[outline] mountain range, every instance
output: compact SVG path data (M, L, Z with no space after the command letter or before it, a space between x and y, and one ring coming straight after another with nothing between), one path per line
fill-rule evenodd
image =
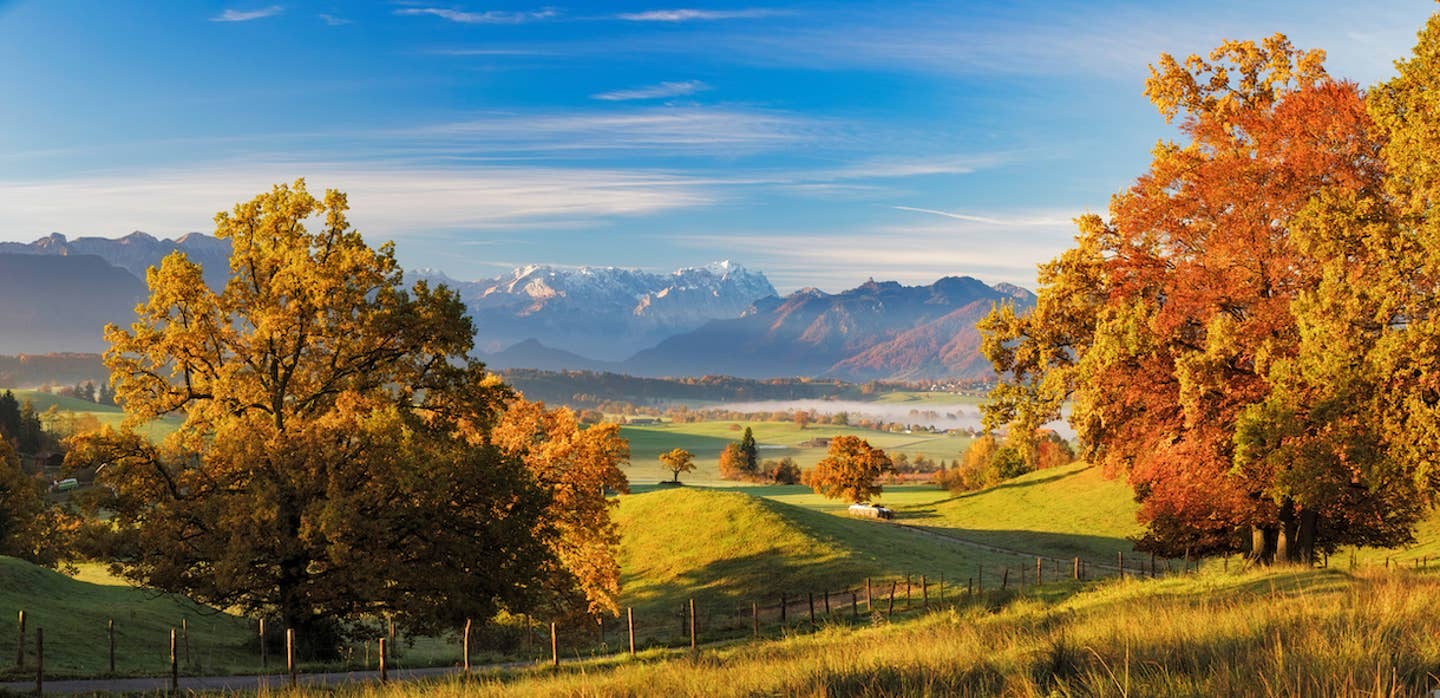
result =
M584 267L569 269L535 265L521 267L497 278L477 281L457 281L436 271L422 270L420 276L445 283L458 290L477 326L477 348L484 352L494 352L533 340L547 347L602 361L618 361L672 336L698 328L710 320L738 317L757 300L777 294L765 275L726 261L662 274L611 267Z
M523 266L495 278L461 282L437 270L419 270L406 276L445 283L458 291L475 322L477 354L495 368L580 369L609 371L640 376L732 375L742 377L822 376L851 380L931 380L984 377L990 368L980 354L975 322L999 302L1026 308L1035 302L1031 292L1008 284L988 285L971 277L946 277L923 287L873 280L836 294L809 287L781 297L763 274L727 261L662 273L607 267ZM101 329L106 322L127 323L144 294L144 271L177 250L203 266L207 283L218 290L228 274L229 243L199 233L165 241L138 231L118 239L48 236L31 243L0 243L0 354L101 350Z

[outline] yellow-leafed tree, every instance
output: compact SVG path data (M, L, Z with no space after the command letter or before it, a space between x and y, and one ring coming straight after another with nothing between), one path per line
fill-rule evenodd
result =
M105 360L126 418L122 430L103 429L74 439L73 465L102 465L94 507L113 512L113 554L122 573L138 584L267 617L295 630L302 656L333 657L351 621L389 615L402 630L430 633L489 616L498 608L526 609L552 563L545 514L551 498L520 459L494 446L489 435L512 393L468 357L475 332L455 292L421 282L406 288L390 244L372 249L348 223L346 195L331 190L318 200L300 182L279 186L216 217L216 236L232 245L228 283L219 293L205 286L200 267L176 252L146 274L150 293L131 328L108 327ZM166 415L184 418L179 430L156 446L133 428Z

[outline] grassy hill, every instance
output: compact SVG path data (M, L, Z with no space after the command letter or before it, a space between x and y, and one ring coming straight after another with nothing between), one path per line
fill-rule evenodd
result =
M886 620L880 617L859 630L837 625L776 640L715 645L692 657L688 650L646 652L634 660L624 656L563 666L559 671L538 668L513 670L464 684L454 681L341 690L340 695L376 696L785 695L1110 696L1428 696L1437 685L1436 669L1440 661L1440 580L1433 575L1376 571L1354 575L1333 570L1276 569L1253 572L1212 572L1141 581L1108 581L1036 595L959 601L953 607Z
M77 398L57 395L47 392L35 390L13 390L16 399L22 402L29 401L37 412L42 413L53 406L61 410L78 414L94 416L101 424L118 427L125 417L121 408L111 405L102 405ZM139 430L153 440L162 439L174 431L181 421L177 416L156 421L143 427Z
M47 674L99 676L108 671L106 620L115 620L118 674L160 674L168 671L169 629L181 627L182 619L189 623L191 672L216 672L259 663L250 622L170 595L164 595L119 584L94 568L87 568L81 578L74 578L12 558L0 557L0 624L0 649L7 674L31 675L13 670L19 610L27 613L27 665L33 667L34 629L44 628Z

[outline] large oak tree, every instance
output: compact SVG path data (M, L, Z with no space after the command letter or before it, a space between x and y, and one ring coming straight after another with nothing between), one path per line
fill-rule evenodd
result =
M232 244L229 282L218 294L205 286L200 267L176 252L146 274L150 293L131 328L108 327L105 360L126 418L122 430L105 429L76 439L71 462L105 464L99 475L100 506L113 512L117 564L126 576L147 586L256 614L275 614L298 634L302 652L320 657L333 652L349 620L389 616L403 629L425 633L491 614L501 605L525 611L555 556L547 541L555 532L543 515L552 498L519 457L494 445L489 435L512 393L468 358L474 330L455 292L421 282L406 288L391 245L370 248L346 220L347 198L335 190L315 199L298 180L217 215L216 235ZM164 416L184 419L177 431L156 446L133 428Z

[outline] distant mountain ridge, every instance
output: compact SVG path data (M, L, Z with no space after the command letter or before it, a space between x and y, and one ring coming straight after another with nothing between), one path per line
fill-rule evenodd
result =
M134 321L134 307L145 299L148 290L134 275L94 255L55 255L9 254L0 252L0 354L37 354L53 352L96 352L104 350L103 329L108 322L127 326Z
M607 371L642 376L694 376L720 374L749 378L808 376L857 380L930 380L988 377L991 367L979 352L980 338L974 324L997 303L1013 303L1023 310L1034 304L1034 294L1011 284L988 285L972 277L946 277L924 287L872 281L836 294L809 287L780 298L764 274L727 261L662 273L612 267L561 268L541 265L522 266L496 278L466 282L434 270L412 271L405 276L445 283L458 291L476 325L476 353L495 368ZM51 235L30 243L0 243L0 354L103 350L101 330L108 321L127 325L145 294L144 271L178 249L202 265L211 288L222 288L228 273L229 243L198 233L166 241L139 231L118 239Z
M177 250L185 253L191 261L202 265L207 285L217 290L223 287L229 272L228 261L231 247L228 240L222 240L200 233L189 233L177 239L160 239L139 230L117 239L94 237L80 237L72 240L59 233L53 233L30 243L0 242L0 254L24 254L54 256L94 255L130 273L143 282L149 267L158 266L165 257Z
M417 274L457 289L477 326L477 349L490 354L532 339L550 348L601 361L618 361L676 334L692 330L712 320L737 317L758 300L777 293L763 273L750 271L728 260L699 267L687 267L665 274L613 267L584 267L569 269L540 265L521 266L500 277L466 282L426 269Z
M972 277L945 277L928 286L904 286L896 282L869 282L835 295L808 287L781 299L771 298L758 302L740 318L712 322L692 332L674 336L624 362L627 371L636 375L695 375L697 371L753 378L785 376L828 376L850 380L971 378L989 374L989 364L979 353L980 340L974 325L997 304L1010 302L1023 309L1034 304L1034 295L1010 284L991 287Z

